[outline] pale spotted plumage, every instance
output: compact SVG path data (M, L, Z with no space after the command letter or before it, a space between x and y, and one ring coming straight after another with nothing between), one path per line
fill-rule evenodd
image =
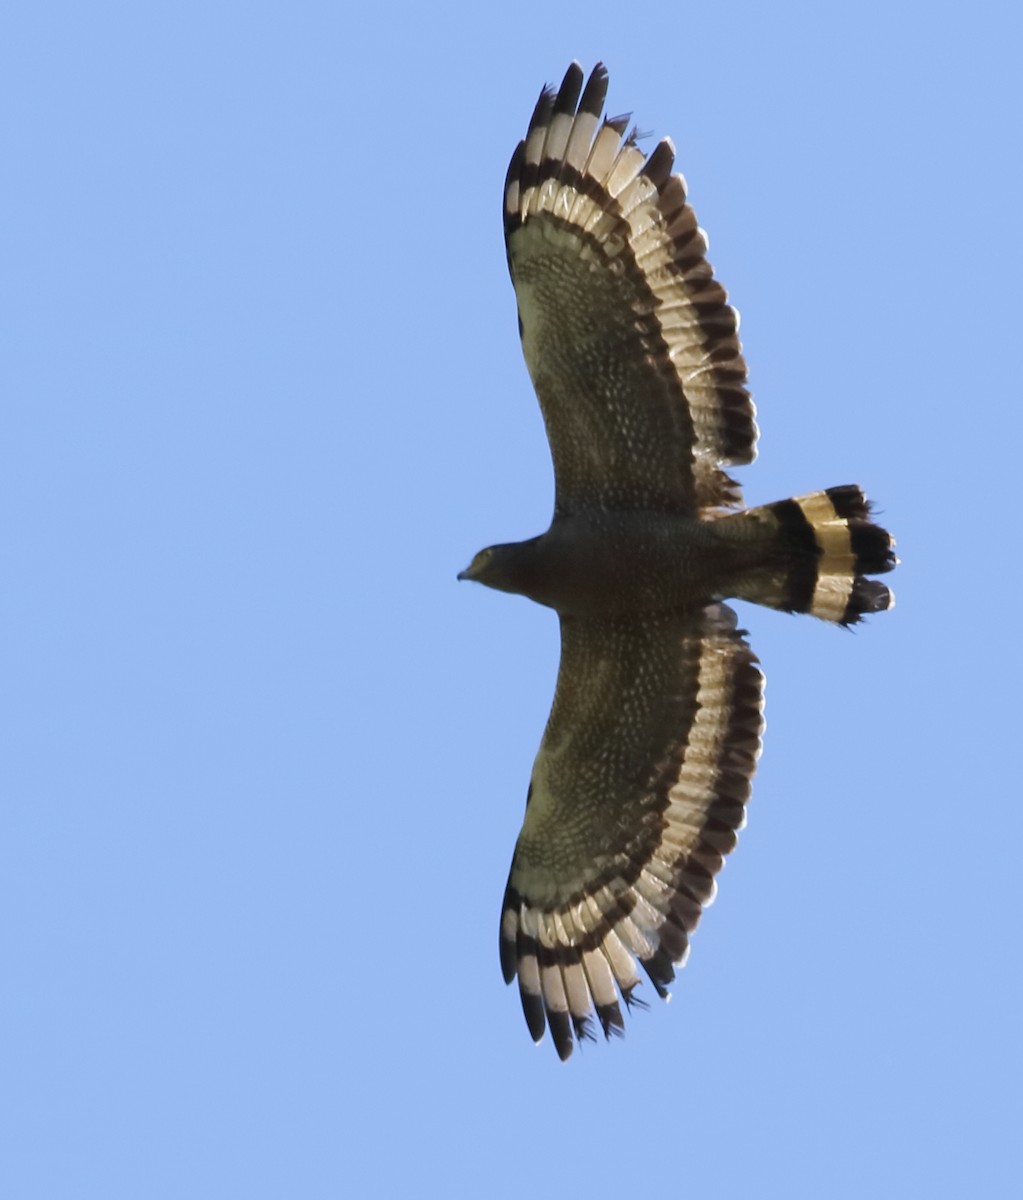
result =
M623 118L601 120L608 74L599 64L587 80L573 63L558 91L544 89L507 173L504 208L508 261L518 304L523 350L544 416L555 469L556 497L552 529L532 541L482 550L462 576L530 597L559 611L563 647L555 699L531 780L525 817L509 876L500 927L501 964L507 982L517 977L527 1025L537 1041L548 1027L561 1059L598 1024L606 1037L624 1031L621 1001L631 1005L644 975L662 997L688 952L690 935L714 894L715 878L742 825L763 729L761 670L723 599L733 596L847 625L891 605L889 590L865 576L889 571L895 562L888 533L873 524L861 489L849 485L742 511L739 487L722 468L752 462L757 434L734 311L706 260L706 240L696 221L667 139L645 157Z

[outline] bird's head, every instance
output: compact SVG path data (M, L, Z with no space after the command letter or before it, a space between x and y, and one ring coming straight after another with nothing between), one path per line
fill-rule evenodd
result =
M537 539L526 542L493 545L478 552L467 568L458 574L458 580L472 580L498 590L508 592L529 594L529 582L533 573L533 550Z
M458 581L469 580L486 583L486 575L488 566L493 562L495 547L488 547L479 551L473 558L468 567L457 575Z

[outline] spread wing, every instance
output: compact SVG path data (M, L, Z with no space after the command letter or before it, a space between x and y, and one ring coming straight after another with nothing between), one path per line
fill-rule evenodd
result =
M663 613L630 617L561 617L562 653L554 704L534 768L523 827L515 851L503 907L500 944L503 973L509 983L517 974L526 1021L535 1041L549 1024L559 1057L568 1058L575 1038L590 1037L594 1010L606 1037L624 1029L618 994L629 1004L638 981L636 958L661 996L674 977L673 965L685 960L690 934L714 891L714 878L742 825L762 735L762 676L753 653L735 628L734 612L722 604L693 614Z
M611 504L690 513L740 503L738 488L719 466L751 462L757 434L737 330L738 318L706 259L707 242L688 203L683 176L671 173L675 149L663 139L647 158L636 146L634 134L624 138L628 117L600 120L607 88L607 70L598 63L583 90L583 70L573 63L556 95L549 87L540 94L526 137L513 154L506 181L504 215L509 266L517 297L524 355L542 407L555 468L557 510L565 512Z

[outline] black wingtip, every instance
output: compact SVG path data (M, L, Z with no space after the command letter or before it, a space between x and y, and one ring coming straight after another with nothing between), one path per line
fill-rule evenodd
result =
M502 933L499 943L500 962L503 979L506 984L510 984L514 979L517 973L517 952L515 940L505 937Z
M578 107L578 111L599 118L602 111L608 88L609 73L606 67L602 62L598 62L591 72Z
M541 91L535 106L528 128L528 133L532 133L536 128L547 125L554 108L555 98L555 92L552 85L545 85Z
M642 174L649 179L658 188L662 187L671 175L674 162L674 151L670 142L665 139L659 142L649 157L642 170Z
M554 102L553 115L575 115L584 79L584 74L579 62L573 61L568 67Z
M596 1036L594 1031L592 1018L587 1016L579 1017L572 1015L572 1023L576 1041L582 1046L582 1042L589 1042L596 1043Z
M543 1002L541 996L533 994L520 987L520 997L524 1016L531 1038L536 1044L542 1040L546 1026L546 1021Z
M622 989L622 998L626 1005L627 1010L631 1012L634 1008L641 1010L646 1010L650 1007L646 1000L635 994L635 989L640 985L640 981L637 980L630 985Z
M521 898L516 890L509 883L506 888L502 903L499 930L499 955L502 975L506 984L510 984L517 974L519 953L518 939L521 933L518 917L521 907Z
M654 954L648 958L639 958L640 963L661 999L667 999L670 993L668 986L675 980L675 973L670 958L661 945Z
M573 1052L574 1044L572 1033L572 1024L568 1013L560 1010L548 1010L546 1016L556 1050L561 1061L567 1061Z
M612 1037L623 1038L625 1034L624 1020L618 1002L607 1005L597 1005L596 1010L603 1034L606 1040L611 1040Z

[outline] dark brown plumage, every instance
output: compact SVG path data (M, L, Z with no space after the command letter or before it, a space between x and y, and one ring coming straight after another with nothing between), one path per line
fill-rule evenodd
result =
M505 189L505 233L525 357L541 405L555 466L556 508L549 532L528 542L487 548L460 577L529 596L559 612L563 649L554 703L534 769L501 917L501 962L506 981L517 977L528 1028L536 1041L549 1026L559 1056L568 1058L575 1040L590 1036L594 1014L606 1037L624 1030L619 1000L636 1001L637 959L657 992L664 996L743 821L762 733L762 674L724 599L736 597L849 625L892 604L887 587L865 577L894 567L891 537L873 523L861 489L850 485L743 511L739 487L722 468L752 462L757 434L734 312L715 278L668 139L645 158L621 118L601 122L608 72L598 64L584 86L580 66L572 63L558 92L545 88L509 168Z

